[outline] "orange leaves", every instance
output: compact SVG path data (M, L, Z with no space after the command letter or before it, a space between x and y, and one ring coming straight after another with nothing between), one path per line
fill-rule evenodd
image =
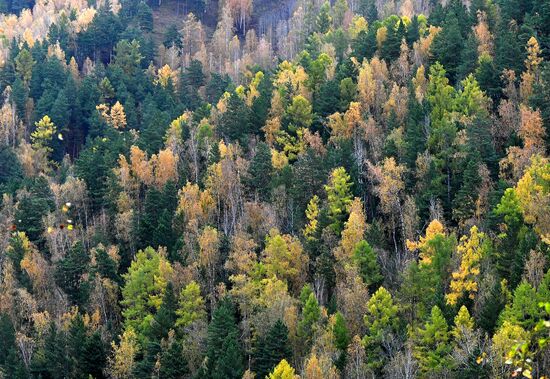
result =
M544 127L540 111L533 111L532 109L522 105L520 109L521 124L518 133L523 141L523 147L513 146L508 149L508 154L500 163L500 167L501 175L512 181L517 181L523 174L530 161L531 157L537 154L544 154L545 146L544 139L546 135L546 131Z
M433 219L428 226L425 233L424 237L420 237L419 241L416 242L408 240L407 239L406 244L407 248L411 251L419 250L421 251L420 255L422 263L426 264L430 264L433 253L429 248L429 242L435 238L440 235L445 236L445 229L443 225L437 219Z
M136 146L130 147L130 164L124 155L120 155L119 160L119 167L116 172L120 179L121 183L125 189L135 189L136 185L143 184L148 186L153 185L161 189L168 181L177 179L177 158L170 149L161 150L158 154L153 154L149 160L146 153Z
M100 114L103 119L110 125L114 128L118 130L124 129L127 125L125 112L123 107L121 103L117 101L111 108L106 104L101 104L96 107Z
M478 10L477 14L478 24L475 26L473 28L476 38L478 42L478 50L479 56L486 55L492 55L493 49L493 37L490 32L489 27L487 21L487 13Z
M150 164L153 168L153 172L154 182L157 187L162 187L169 181L177 178L177 172L176 170L177 164L175 155L171 151L167 149L159 151L158 155L154 155L151 157Z

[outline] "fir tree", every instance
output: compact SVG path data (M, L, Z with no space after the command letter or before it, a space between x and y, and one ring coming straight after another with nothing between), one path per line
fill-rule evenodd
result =
M85 304L87 297L87 284L83 279L83 275L87 272L89 265L89 254L85 251L81 242L77 242L69 251L67 256L58 263L56 273L55 272L56 281L69 297L70 301L74 304L81 305Z

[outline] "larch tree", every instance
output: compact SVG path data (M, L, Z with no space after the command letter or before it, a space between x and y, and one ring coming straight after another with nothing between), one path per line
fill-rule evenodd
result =
M329 179L329 183L324 187L327 194L328 204L328 213L332 229L337 235L341 232L345 218L347 217L352 200L351 186L352 188L351 178L343 167L339 167L332 171Z
M122 290L122 297L121 304L124 308L123 312L125 329L134 329L140 338L144 333L148 330L151 321L154 315L161 305L168 279L172 272L172 268L170 264L166 259L162 251L158 252L151 248L138 252L127 273L124 277L126 283Z
M479 232L477 227L473 226L470 230L470 235L462 237L457 248L457 252L460 263L459 268L452 273L452 279L450 285L450 291L446 296L447 303L451 305L456 305L458 301L462 298L464 294L467 294L468 298L473 300L478 292L478 284L480 273L481 260L487 255L488 251L487 241L485 233Z
M369 300L367 304L367 312L364 317L364 321L366 328L366 333L362 340L366 350L366 361L369 368L376 372L380 372L389 358L397 347L398 342L399 326L398 307L394 303L392 296L384 287L380 287Z
M440 309L436 305L432 309L430 317L423 327L421 327L414 331L413 337L414 343L413 349L415 358L418 360L421 373L424 377L429 377L433 375L440 375L452 369L452 360L450 355L452 347L447 323Z

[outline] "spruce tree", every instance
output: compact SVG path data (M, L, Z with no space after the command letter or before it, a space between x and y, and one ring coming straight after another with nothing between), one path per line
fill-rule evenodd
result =
M279 362L283 359L290 360L292 356L288 341L288 330L284 323L280 320L277 320L273 326L269 330L265 336L260 339L254 353L254 359L253 370L256 374L258 378L263 378L268 375Z
M385 59L389 63L395 61L399 57L400 53L400 47L402 40L405 35L405 31L404 26L401 20L399 20L396 26L392 25L388 26L387 37L380 48L380 54L381 58Z
M55 275L57 283L65 292L73 304L84 305L87 300L87 292L88 288L87 284L82 278L87 271L89 266L89 256L81 242L77 242L69 251L65 258L59 261Z
M160 357L160 362L159 377L165 379L181 379L186 378L189 373L188 365L182 353L182 343L172 337L168 339L166 347L162 350Z
M458 67L461 64L459 59L461 55L464 43L458 19L454 14L449 13L446 18L441 32L437 34L431 46L431 51L433 55L433 62L439 62L444 66L448 76L453 84L457 79Z
M227 105L227 109L221 117L218 128L221 136L228 141L233 142L239 142L242 147L246 146L247 144L249 128L250 127L249 122L250 111L243 100L235 91L229 98Z
M268 145L264 142L260 142L257 147L255 156L252 159L249 165L247 182L251 189L256 195L260 199L264 201L270 198L270 188L273 171L272 161L271 160L271 151Z
M240 379L245 370L244 363L244 356L239 339L239 333L234 314L233 306L229 299L224 299L213 313L212 320L208 328L207 367L208 377L214 379Z

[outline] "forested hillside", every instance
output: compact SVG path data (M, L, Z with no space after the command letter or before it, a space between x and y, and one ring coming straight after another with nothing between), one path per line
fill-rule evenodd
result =
M0 0L0 357L0 379L96 378L316 379L419 378L548 378L550 367L550 0L334 0L219 0Z

